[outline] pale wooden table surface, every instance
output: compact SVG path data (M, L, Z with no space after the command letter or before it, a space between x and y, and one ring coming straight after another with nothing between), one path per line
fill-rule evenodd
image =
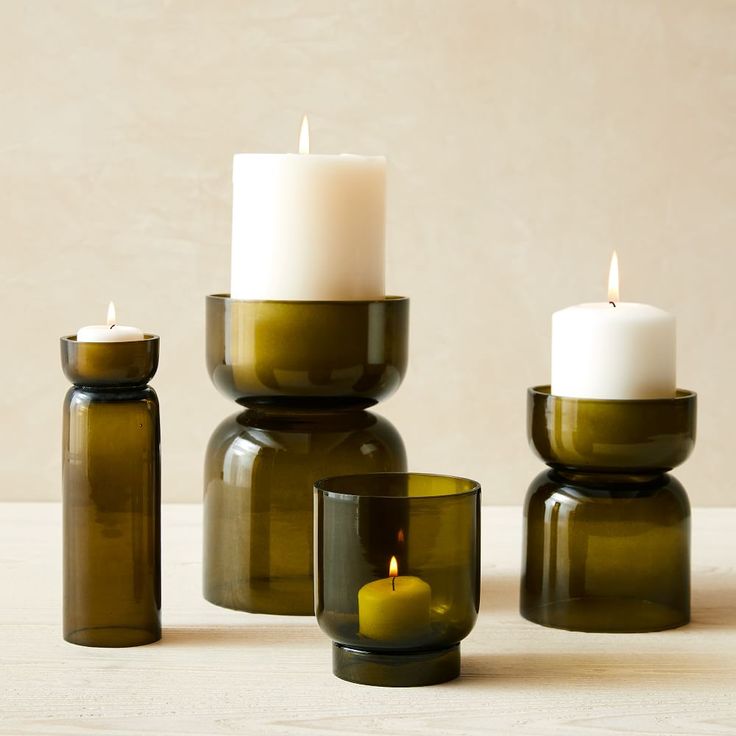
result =
M428 688L380 689L347 684L331 676L330 643L312 619L259 616L223 610L206 603L200 595L201 508L197 506L164 507L164 640L152 646L122 650L88 649L64 643L60 629L60 506L55 504L0 504L0 734L303 734L307 736L322 734L529 734L736 734L736 509L694 510L693 623L683 629L656 634L590 635L544 629L520 619L517 608L521 517L519 508L485 508L483 520L483 596L479 623L464 644L462 677L452 683Z

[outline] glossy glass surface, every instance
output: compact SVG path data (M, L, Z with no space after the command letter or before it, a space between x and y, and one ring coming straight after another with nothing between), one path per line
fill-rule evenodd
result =
M531 446L545 463L556 468L590 468L600 472L666 472L686 461L695 445L697 398L693 391L678 390L676 398L637 400L613 400L581 399L555 396L550 394L549 386L539 386L528 390L528 431Z
M366 408L394 393L403 379L407 365L409 300L403 296L371 301L322 302L233 300L226 295L207 296L207 365L213 383L224 395L245 406L280 405L293 409Z
M227 418L215 431L208 445L205 468L204 520L204 595L207 600L224 607L245 611L278 614L311 615L314 611L313 572L313 484L325 474L406 470L405 447L396 429L386 419L365 411L302 413L293 416L250 410Z
M527 619L551 627L590 632L638 632L668 629L688 623L690 612L690 509L687 495L677 480L665 472L684 461L693 449L696 429L696 395L689 391L678 391L675 398L625 401L576 399L549 395L549 386L529 389L528 400L529 437L532 447L552 469L541 473L530 486L525 503L525 534L520 613Z
M159 355L159 337L154 335L145 335L145 339L136 341L99 343L87 342L78 343L75 336L62 337L60 342L62 367L67 379L75 385L104 387L141 386L149 382L157 370Z
M335 675L355 682L388 686L431 684L456 677L459 670L459 650L453 648L472 630L479 609L480 575L480 486L469 479L411 473L380 474L325 478L316 483L315 594L316 611L320 628L338 644L333 660ZM392 582L390 566L392 557L396 558L398 574Z
M647 481L623 483L601 483L578 476L574 483L554 471L544 471L531 485L525 503L526 528L524 570L521 589L521 613L527 619L546 626L573 630L603 632L643 632L679 627L690 620L690 509L686 493L677 480L666 474Z
M67 394L64 406L63 439L63 491L64 567L63 635L66 640L79 645L103 647L124 647L150 643L160 639L161 578L160 573L160 433L158 400L152 387L115 388L71 388Z

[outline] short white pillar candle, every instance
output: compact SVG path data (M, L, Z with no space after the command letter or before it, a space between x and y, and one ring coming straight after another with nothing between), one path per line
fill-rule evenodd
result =
M614 252L609 277L609 302L583 304L569 307L554 313L552 319L552 362L551 391L553 395L597 399L644 399L674 397L676 390L676 328L674 315L648 304L620 302L618 294L618 260Z

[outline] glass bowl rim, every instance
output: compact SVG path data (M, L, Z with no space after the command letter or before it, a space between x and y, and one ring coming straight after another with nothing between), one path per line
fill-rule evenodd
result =
M661 397L630 399L608 399L585 397L574 397L554 394L552 393L550 384L542 384L533 386L528 389L528 394L532 397L550 398L556 401L565 402L576 402L594 404L594 403L610 405L663 404L682 402L687 402L697 398L697 393L693 390L677 388L674 397Z
M481 484L477 481L461 476L443 474L405 471L394 472L359 473L329 476L318 479L314 484L314 492L334 499L354 499L361 498L394 500L404 502L416 499L442 499L476 495L481 495ZM424 494L405 496L378 493L373 494L345 491L339 491L326 488L325 485L339 480L349 482L349 479L360 478L393 478L402 477L407 478L416 477L449 480L466 485L464 489L446 493Z
M216 293L207 295L207 300L219 300L225 302L230 302L248 304L271 304L294 305L322 305L326 304L335 305L361 305L395 303L409 302L409 296L392 295L371 299L361 299L351 300L347 299L325 300L305 300L301 299L297 300L273 299L236 299L231 297L229 293Z
M60 338L62 342L75 343L79 345L90 344L104 344L109 345L139 343L143 343L161 340L158 335L150 333L144 333L143 339L137 340L111 341L93 341L87 340L82 342L78 342L76 334L72 335L65 335Z

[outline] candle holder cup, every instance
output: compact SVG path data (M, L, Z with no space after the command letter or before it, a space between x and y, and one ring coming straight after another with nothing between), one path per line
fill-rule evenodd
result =
M547 385L528 389L528 428L531 447L550 468L533 481L526 496L524 556L520 606L522 615L530 621L549 627L591 632L642 632L674 628L690 622L690 506L684 487L668 472L686 460L694 447L696 424L696 393L679 389L673 398L630 400L585 399L554 396Z
M414 686L436 684L458 677L460 669L460 642L473 628L479 608L480 588L480 485L469 479L411 473L377 473L320 479L315 485L315 605L319 626L333 641L333 673L341 679L363 684L386 686Z
M64 401L63 442L63 564L64 572L63 633L65 640L78 645L105 647L124 647L151 643L160 639L161 580L160 569L160 449L159 406L156 394L148 384L158 365L159 337L148 334L140 341L102 343L78 342L73 336L61 338L62 371L73 384Z
M248 408L262 407L273 412L282 408L285 412L363 409L374 405L397 390L406 372L408 357L408 325L409 299L401 297L362 301L253 301L232 299L225 295L212 295L207 298L207 365L212 382L225 396Z
M327 302L234 300L225 295L207 296L207 366L213 383L222 393L248 410L225 420L212 434L205 459L203 596L212 603L228 608L259 613L313 615L313 484L320 477L337 474L406 470L405 450L400 435L388 421L364 410L396 391L407 369L408 299L397 297L366 301Z

